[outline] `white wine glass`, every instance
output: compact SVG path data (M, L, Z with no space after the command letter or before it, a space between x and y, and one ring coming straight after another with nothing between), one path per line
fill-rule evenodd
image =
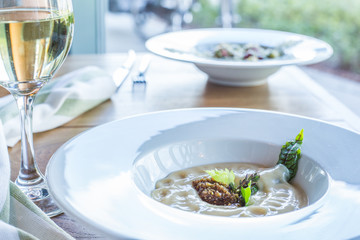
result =
M21 126L21 162L19 174L15 183L33 202L49 216L56 216L62 212L54 203L49 194L46 182L43 175L36 164L33 144L32 121L32 112L34 99L38 91L52 78L54 74L64 61L69 51L72 40L74 24L74 20L71 0L8 0L0 2L0 71L0 85L7 89L14 97L19 110Z

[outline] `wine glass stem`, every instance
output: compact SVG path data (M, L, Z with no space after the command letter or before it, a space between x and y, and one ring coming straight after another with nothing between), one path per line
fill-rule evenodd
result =
M13 94L19 110L21 123L21 162L19 174L15 182L15 183L27 197L31 199L47 216L51 217L56 216L62 213L62 210L56 206L49 194L47 184L43 175L36 164L33 144L32 121L32 117L33 103L35 99L35 94L23 95Z
M19 173L18 177L16 181L19 186L29 186L37 184L43 181L43 176L37 166L34 155L33 139L32 126L32 117L33 103L35 99L35 95L14 95L19 110L21 123L21 164Z

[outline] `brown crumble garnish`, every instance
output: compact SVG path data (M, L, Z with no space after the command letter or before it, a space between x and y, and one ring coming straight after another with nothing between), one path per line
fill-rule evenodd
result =
M211 178L204 178L202 179L193 181L192 184L195 189L198 193L199 197L204 201L211 204L216 205L228 205L237 204L239 196L238 195L231 192L227 185L217 182Z

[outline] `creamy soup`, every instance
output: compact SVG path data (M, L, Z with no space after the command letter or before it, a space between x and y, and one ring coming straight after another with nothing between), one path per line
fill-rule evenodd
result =
M302 189L298 186L290 184L286 181L288 170L284 165L278 165L273 168L265 168L257 165L244 163L223 163L219 164L204 165L174 172L163 179L159 180L151 194L154 199L172 207L187 211L204 214L221 216L244 217L269 216L294 211L308 205L308 200L306 195ZM252 195L248 206L244 207L240 207L237 205L223 206L213 205L203 201L198 195L197 191L192 187L192 181L205 178L210 176L204 170L216 169L221 169L227 168L233 170L236 177L235 182L238 184L240 180L245 178L245 176L258 172L260 176L258 183L259 190L256 194Z

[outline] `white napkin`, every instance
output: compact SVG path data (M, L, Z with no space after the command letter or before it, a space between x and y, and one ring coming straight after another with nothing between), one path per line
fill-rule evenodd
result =
M112 79L111 75L95 66L89 66L67 74L51 81L44 86L39 92L36 97L34 105L33 118L33 132L40 132L55 128L62 125L101 103L110 98L112 94L116 91L116 86ZM20 138L20 121L17 107L14 98L11 95L0 98L0 119L3 123L5 136L7 141L7 145L11 147L15 145Z
M8 152L3 131L3 126L0 120L0 239L13 240L55 239L57 240L74 239L60 228L35 205L32 201L28 199L16 185L10 181L10 168Z

